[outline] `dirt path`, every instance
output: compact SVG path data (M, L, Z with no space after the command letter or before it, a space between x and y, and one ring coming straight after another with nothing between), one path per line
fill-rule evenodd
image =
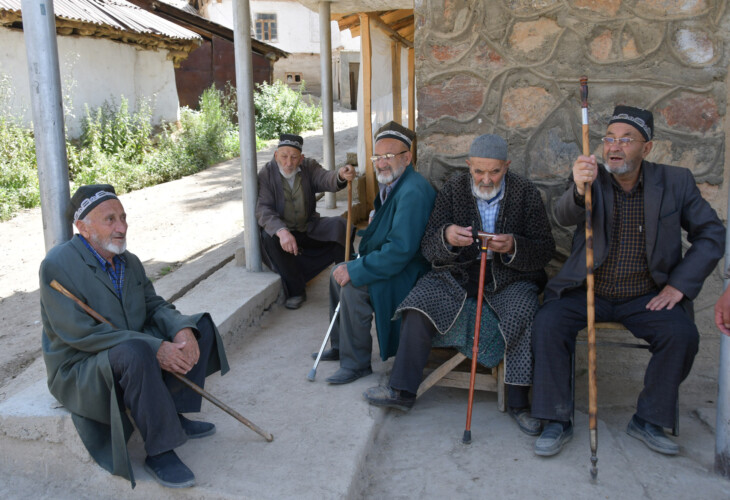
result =
M153 277L176 267L198 254L239 234L243 228L243 214L240 161L234 159L185 178L120 196L129 219L128 248L143 260L149 275ZM40 314L38 284L38 267L45 254L40 208L23 212L11 220L0 224L0 336L0 402L8 395L7 385L33 364L34 372L43 373L42 363L33 363L40 355ZM357 132L357 112L335 107L335 135L336 165L344 164L346 152L356 150ZM304 153L322 162L322 131L303 133L305 138ZM272 158L274 147L258 153L259 169Z

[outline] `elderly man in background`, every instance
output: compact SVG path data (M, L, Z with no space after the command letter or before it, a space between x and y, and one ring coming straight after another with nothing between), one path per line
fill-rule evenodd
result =
M173 306L157 295L138 258L126 250L127 221L124 209L111 185L81 186L72 197L68 214L79 233L70 240L50 250L40 266L40 283L43 355L47 370L49 391L72 413L73 421L85 446L97 463L114 474L125 477L135 484L126 445L133 429L125 410L129 411L143 439L146 451L145 468L163 486L176 488L192 486L195 481L193 473L173 452L190 438L199 438L213 434L216 427L211 423L189 420L182 413L201 411L201 397L167 372L183 375L201 387L206 376L216 371L228 372L228 364L218 332L208 314L182 315ZM112 324L99 323L71 300L49 286L55 280Z
M533 330L533 345L535 360L535 383L533 397L533 415L548 421L534 448L538 456L556 455L573 435L572 415L573 401L570 384L571 360L577 333L586 326L585 185L592 182L595 314L596 322L621 322L635 336L649 343L652 355L645 373L643 389L638 398L636 411L627 426L627 434L644 442L652 451L675 456L680 447L664 434L675 422L679 386L689 373L698 350L699 334L693 318L693 300L723 254L725 230L711 206L704 200L689 169L645 161L653 146L653 114L649 111L631 106L617 106L610 119L603 143L603 165L599 164L594 156L579 156L573 164L572 181L568 189L557 202L555 212L557 222L564 226L576 225L571 253L561 270L546 286L543 305L536 315ZM683 253L682 230L686 231L690 247Z
M407 410L413 406L432 344L432 338L442 336L456 327L458 316L476 314L475 298L480 292L500 322L481 321L480 344L488 342L491 337L502 335L504 339L505 378L509 412L522 431L530 435L539 435L540 422L530 416L529 390L532 382L531 324L538 305L538 294L547 280L544 268L552 257L555 245L546 211L539 191L528 179L510 171L506 140L496 135L481 135L472 142L467 161L469 171L453 175L439 192L421 244L422 253L432 263L432 270L420 279L398 310L403 316L398 351L388 386L370 388L363 395L371 404ZM479 290L480 254L472 234L475 224L476 229L495 234L488 242L488 258L483 291ZM502 356L502 343L493 361L497 364ZM472 321L466 335L473 335Z
M292 134L281 134L279 143L273 159L258 173L258 196L256 208L256 217L261 230L261 242L265 264L281 276L286 297L285 306L290 309L298 309L306 299L305 287L307 282L331 264L342 262L345 258L346 220L341 217L321 217L317 211L315 195L319 192L335 192L344 188L355 176L355 168L349 165L343 166L337 171L328 171L313 159L307 158L302 154L303 138Z
M434 202L435 192L427 180L413 170L411 146L415 133L395 122L389 122L376 132L373 161L381 192L375 201L375 213L367 229L360 231L359 258L334 267L330 281L330 317L340 302L339 316L332 329L330 350L323 353L323 360L340 360L340 369L326 380L331 384L345 384L372 373L371 364L372 340L370 329L374 312L381 356L384 361L394 355L397 349L400 320L392 320L394 311L418 279L429 267L419 250L421 238Z

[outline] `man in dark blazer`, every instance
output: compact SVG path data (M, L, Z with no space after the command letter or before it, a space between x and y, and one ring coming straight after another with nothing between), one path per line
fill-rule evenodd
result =
M256 217L261 230L262 256L265 264L281 276L286 297L285 306L290 309L298 309L306 299L305 288L307 282L331 264L342 262L345 256L346 220L341 217L321 217L316 210L316 193L321 192L335 192L344 188L355 176L355 168L349 165L343 166L337 171L327 171L316 161L302 154L303 138L292 134L281 134L278 147L273 158L258 174L258 196L256 208Z
M330 317L334 314L335 309L340 303L340 312L331 334L331 349L323 353L322 360L340 360L340 369L326 380L331 384L346 384L371 373L371 355L372 349L371 324L374 313L381 357L384 361L394 355L398 346L400 319L392 320L397 305L403 300L419 277L428 270L428 263L420 252L420 242L434 203L435 191L428 181L413 169L410 147L416 133L395 122L389 122L377 131L375 137L374 155L371 159L380 185L380 194L374 202L375 212L368 227L360 233L359 258L335 267L330 278Z
M203 387L206 376L216 371L228 372L228 363L218 331L208 314L182 315L173 306L157 295L138 258L126 250L126 213L112 186L108 185L81 186L72 197L68 214L79 233L70 240L51 249L40 266L40 283L43 355L47 370L49 391L72 413L72 419L84 444L97 463L114 474L125 477L135 484L126 445L133 429L125 410L129 411L145 443L145 469L164 486L177 488L193 486L195 477L173 450L191 438L199 438L213 434L216 427L211 423L190 420L181 414L200 411L201 397L167 372L184 375L195 384ZM73 301L50 286L53 279L112 324L97 322Z
M533 345L535 364L532 415L549 421L535 444L535 453L541 456L556 455L573 434L571 418L573 402L570 385L570 354L574 351L576 334L586 326L585 257L585 183L592 183L595 296L595 320L620 322L637 337L649 343L652 356L645 374L644 387L638 399L636 412L627 426L627 434L642 441L652 450L669 455L678 454L678 447L662 430L673 426L679 386L689 373L698 348L699 335L693 319L692 301L723 254L725 231L715 212L701 196L691 171L684 168L652 163L644 159L652 150L653 116L648 110L626 106L616 106L603 139L603 165L598 165L595 156L579 156L573 166L573 182L555 206L556 220L563 226L576 225L571 254L559 273L546 286L544 301L533 322ZM688 249L682 256L682 230L687 231Z

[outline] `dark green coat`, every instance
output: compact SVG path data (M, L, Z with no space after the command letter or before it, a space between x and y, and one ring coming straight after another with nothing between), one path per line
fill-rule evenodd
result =
M396 354L399 341L400 319L392 319L397 307L407 295L420 276L430 268L429 264L420 252L420 243L433 206L436 194L430 183L409 165L383 204L377 196L375 202L375 215L368 227L358 233L362 237L358 248L360 257L347 263L348 274L354 286L367 285L372 306L375 313L375 321L380 348L381 358L385 360Z
M180 314L174 307L156 294L139 259L128 251L123 254L127 262L121 303L117 297L112 282L99 263L76 235L71 240L52 249L41 264L40 274L41 313L43 326L42 345L50 392L73 414L73 421L84 444L94 459L103 467L113 473L134 481L126 445L133 428L119 402L108 357L108 349L128 340L140 339L148 343L156 353L163 340L172 341L175 334L184 327L194 328L202 315L188 316ZM54 279L116 327L97 322L72 301L49 286ZM220 336L216 330L216 348L208 361L208 373L229 371Z

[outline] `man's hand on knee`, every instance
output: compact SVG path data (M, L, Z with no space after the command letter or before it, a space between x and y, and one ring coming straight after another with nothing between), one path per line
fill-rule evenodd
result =
M350 280L348 269L346 264L343 264L336 267L333 272L333 277L337 283L341 286L345 286Z
M163 341L158 350L156 356L159 364L162 369L174 373L185 374L194 366L186 358L182 351L186 344Z
M182 351L183 354L191 364L191 366L197 364L200 354L197 340L191 328L184 328L175 335L173 342L177 344L184 344Z
M286 229L281 229L275 234L278 236L280 243L282 249L286 252L296 255L298 254L298 246L295 237Z

